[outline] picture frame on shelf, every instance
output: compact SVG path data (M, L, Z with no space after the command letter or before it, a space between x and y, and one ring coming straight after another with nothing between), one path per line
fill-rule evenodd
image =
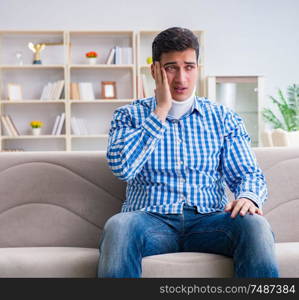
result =
M117 98L116 91L116 82L114 81L102 81L101 86L101 98L104 99L115 99Z
M7 87L8 91L8 99L11 100L23 100L22 89L21 85L13 83L8 83Z

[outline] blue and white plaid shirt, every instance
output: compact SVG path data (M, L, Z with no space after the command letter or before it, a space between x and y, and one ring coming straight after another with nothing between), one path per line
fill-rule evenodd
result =
M264 176L256 161L255 156L250 147L250 138L246 130L242 119L237 113L226 107L212 102L208 99L195 96L195 100L191 110L184 115L179 120L168 117L163 123L154 112L156 105L155 97L136 100L129 104L117 108L114 113L109 133L109 139L106 157L114 175L127 182L126 198L122 207L123 212L138 210L144 210L166 214L171 213L182 213L184 203L192 206L196 206L199 213L206 213L223 210L228 201L225 189L226 183L237 199L244 197L252 200L260 208L267 197L267 188Z

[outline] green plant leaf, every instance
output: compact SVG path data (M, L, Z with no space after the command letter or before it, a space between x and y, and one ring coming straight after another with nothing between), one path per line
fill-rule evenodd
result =
M274 98L273 96L269 96L272 101L278 108L281 115L283 119L284 123L279 120L270 109L264 109L263 113L263 117L275 127L273 128L281 128L288 131L292 131L299 130L299 85L295 84L288 86L287 93L287 98L285 98L281 89L278 89L278 99Z
M283 124L281 122L273 113L270 109L264 109L262 113L263 116L265 120L266 120L273 124L273 125L275 129L280 128L285 129Z

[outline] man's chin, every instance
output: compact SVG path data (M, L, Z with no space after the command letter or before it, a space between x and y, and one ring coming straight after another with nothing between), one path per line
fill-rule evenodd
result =
M176 93L172 95L172 99L176 101L183 101L187 99L192 95L190 94L185 94L179 95Z

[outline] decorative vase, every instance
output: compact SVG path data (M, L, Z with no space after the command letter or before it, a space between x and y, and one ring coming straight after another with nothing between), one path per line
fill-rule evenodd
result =
M272 132L272 138L273 146L282 147L280 146L295 147L299 147L299 131L294 131L288 132L282 129L278 128L279 129L274 129Z
M89 64L91 65L95 65L97 61L97 58L95 57L91 57L93 58L87 58Z
M41 131L41 128L32 128L32 134L36 136L40 135Z

